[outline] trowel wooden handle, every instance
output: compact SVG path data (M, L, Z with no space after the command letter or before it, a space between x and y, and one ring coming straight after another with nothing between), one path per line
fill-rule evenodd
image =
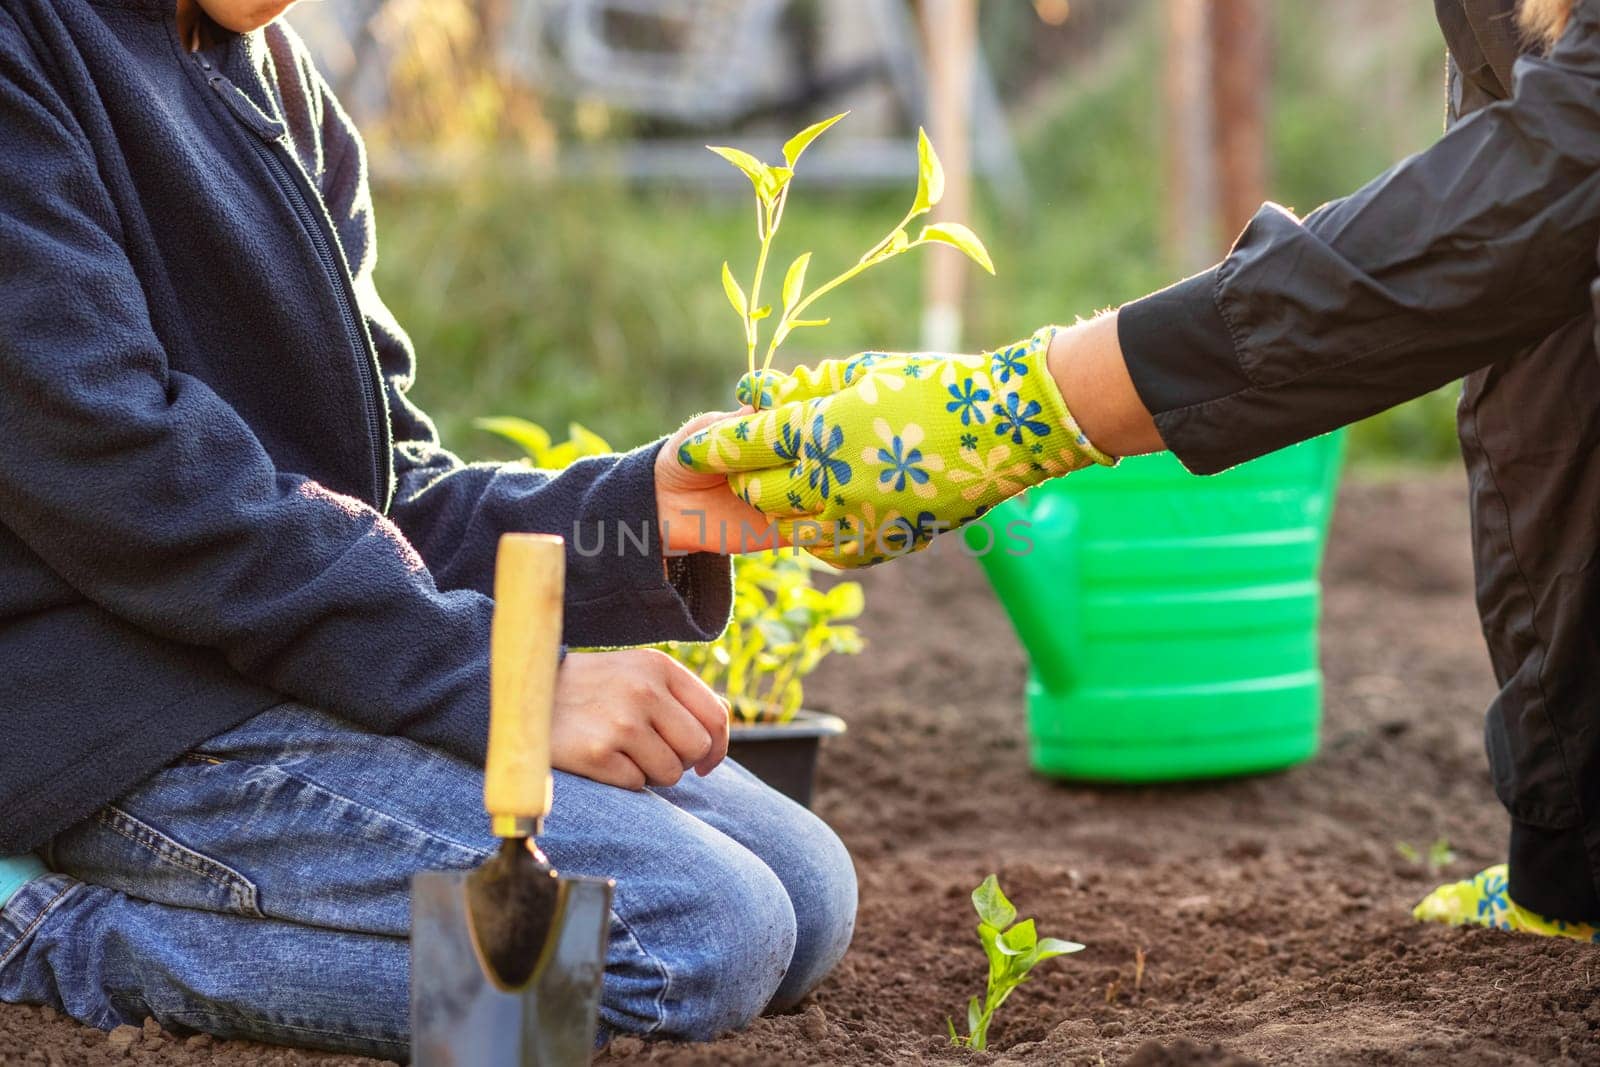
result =
M490 729L485 780L485 804L496 837L527 837L536 834L552 803L550 748L552 706L562 633L565 551L563 538L549 535L513 533L503 535L499 543L495 579L495 602L491 641Z

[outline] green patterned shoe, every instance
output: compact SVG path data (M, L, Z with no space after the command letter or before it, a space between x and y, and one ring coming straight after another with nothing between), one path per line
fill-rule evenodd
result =
M1600 927L1590 924L1546 919L1518 905L1508 897L1508 865L1501 863L1488 868L1469 879L1441 886L1430 893L1412 910L1417 920L1455 925L1472 924L1501 930L1600 943Z

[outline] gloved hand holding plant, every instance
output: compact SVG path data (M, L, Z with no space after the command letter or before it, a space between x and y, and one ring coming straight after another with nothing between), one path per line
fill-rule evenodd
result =
M893 229L846 270L807 294L805 284L812 254L804 252L790 264L781 287L781 307L759 370L755 361L762 323L774 310L760 301L762 284L800 155L842 115L814 124L784 144L784 166L770 166L735 148L711 148L748 175L755 190L759 249L748 293L724 262L722 284L743 328L749 368L736 392L749 413L696 432L678 448L679 463L697 472L726 474L736 495L774 519L784 540L836 566L865 566L924 547L940 532L957 528L1033 484L1092 464L1113 464L1078 429L1045 364L1054 327L1043 328L1027 340L981 355L894 355L868 353L782 374L770 370L774 354L794 329L827 325L827 320L805 317L816 300L869 269L914 248L937 243L956 247L992 274L994 265L977 234L957 223L926 224L914 241L905 227L937 205L943 195L944 173L926 134L918 131L919 184L911 209Z
M692 434L679 450L680 462L698 471L726 473L736 494L777 521L784 539L837 566L865 566L924 547L940 532L957 528L1033 484L1094 464L1112 464L1078 429L1043 361L1055 328L1047 326L1028 339L982 355L889 355L869 353L799 369L789 376L762 371L741 381L741 392L761 409Z

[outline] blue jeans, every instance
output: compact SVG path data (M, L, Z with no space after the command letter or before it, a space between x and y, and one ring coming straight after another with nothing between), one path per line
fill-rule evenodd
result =
M212 740L52 842L43 854L53 873L26 884L0 912L0 1001L48 1004L89 1025L106 1028L151 1016L171 1028L404 1059L408 1048L409 880L415 870L472 868L491 853L479 769L406 739L362 733L320 712L286 703ZM560 870L617 879L601 1013L602 1031L704 1039L796 1002L840 960L853 932L857 888L849 854L825 824L730 761L703 779L689 772L678 786L630 792L557 772L554 807L540 844Z

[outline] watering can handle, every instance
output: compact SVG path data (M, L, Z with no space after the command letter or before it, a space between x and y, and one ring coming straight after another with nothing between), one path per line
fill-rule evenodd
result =
M503 535L499 543L495 577L495 602L491 638L490 728L485 774L485 805L496 837L534 837L553 803L553 785L550 760L551 719L562 635L565 546L561 536L515 533Z
M1035 674L1051 691L1064 692L1073 685L1072 645L1079 629L1078 505L1075 501L1037 491L1032 499L1014 498L985 518L991 534L983 564L1017 635L1028 654ZM1012 529L1019 521L1031 527L1043 516L1044 526L1029 532L1030 548L1017 552L1010 542L1016 536ZM1044 560L1030 559L1036 552L1045 554ZM1002 523L1008 512L1019 517Z
M1042 648L1032 653L1035 671L1048 687L1057 692L1065 692L1074 686L1074 671L1071 659L1080 627L1079 597L1081 579L1079 561L1079 505L1074 499L1057 499L1055 503L1060 512L1050 520L1056 524L1061 546L1052 568L1053 585L1062 594L1054 598L1048 608L1048 619L1040 621L1051 633L1051 640L1040 642ZM1034 508L1027 513L1030 521L1034 519L1038 509Z

